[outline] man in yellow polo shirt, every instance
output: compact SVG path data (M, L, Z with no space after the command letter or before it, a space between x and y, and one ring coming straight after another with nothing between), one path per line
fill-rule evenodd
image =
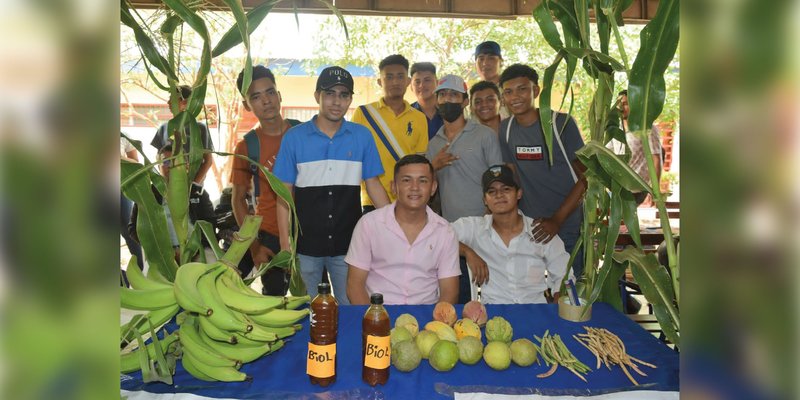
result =
M355 111L351 121L365 126L372 132L385 173L378 178L387 192L391 194L390 185L393 179L394 166L399 159L408 154L425 154L428 145L427 122L425 114L413 108L404 98L407 89L411 82L409 75L409 61L401 55L397 54L386 57L380 62L378 83L383 92L383 97L379 101L360 106ZM361 196L362 204L365 214L374 208L362 182L362 191ZM394 196L390 195L391 201L395 200Z

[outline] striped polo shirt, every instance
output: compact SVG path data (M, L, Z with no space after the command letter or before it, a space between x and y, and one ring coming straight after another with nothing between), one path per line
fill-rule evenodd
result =
M353 230L361 215L360 188L361 181L384 174L383 167L371 132L361 125L345 121L332 138L319 130L315 123L318 116L314 116L311 120L290 129L285 135L272 172L283 182L294 185L295 204L300 226L300 235L297 242L297 253L316 257L345 255L348 249Z

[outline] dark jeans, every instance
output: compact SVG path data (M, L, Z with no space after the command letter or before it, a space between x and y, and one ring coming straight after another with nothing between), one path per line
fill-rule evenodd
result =
M266 295L280 296L284 296L288 289L289 281L289 277L286 271L282 268L271 268L260 277L263 288L262 293ZM280 243L278 237L263 231L259 231L258 237L260 244L270 249L273 253L277 254L280 250ZM255 266L249 250L240 262L239 267L243 277L247 276Z
M461 274L459 278L459 287L458 304L465 304L471 300L471 290L469 278L468 266L465 257L459 257L459 259Z

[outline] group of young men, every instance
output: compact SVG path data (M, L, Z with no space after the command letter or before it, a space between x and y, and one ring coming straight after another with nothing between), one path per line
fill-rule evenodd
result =
M298 224L297 252L301 273L311 296L326 271L334 292L341 304L366 304L371 293L381 292L388 304L467 302L472 284L481 286L483 302L543 302L545 289L556 289L567 268L568 253L561 238L578 238L569 229L579 212L583 181L570 178L564 167L577 162L573 152L583 144L573 121L560 117L561 124L567 123L563 141L567 153L554 151L554 166L549 166L534 101L539 89L537 73L525 65L513 65L502 72L502 57L499 44L487 41L476 48L475 61L480 80L469 88L462 78L451 74L438 78L433 63L422 62L411 65L403 55L392 55L380 61L378 83L384 94L378 101L356 107L351 122L344 119L353 101L354 81L348 70L335 66L325 68L318 77L314 94L320 112L309 121L297 124L281 117L281 98L274 75L264 66L254 66L252 84L244 94L244 106L260 120L251 134L259 139L259 163L280 179L293 195L297 217L294 221L287 204L275 195L263 174L253 170L247 161L236 158L232 173L234 214L240 223L248 211L246 200L255 187L251 180L257 174L259 191L255 213L263 217L259 240L253 243L250 254L257 265L284 249L289 249L292 223ZM440 198L441 216L428 206L437 190ZM246 156L252 153L244 139L237 145L235 153ZM409 86L418 99L411 105L404 98ZM502 118L509 110L515 118Z
M353 101L354 79L348 71L335 65L322 70L313 94L320 111L307 123L282 118L281 95L273 72L261 65L253 67L252 82L243 97L243 106L257 117L259 124L236 147L236 155L253 156L252 139L257 139L258 163L273 173L295 197L296 221L285 202L273 193L265 176L243 159L235 158L231 177L233 210L239 224L248 213L247 196L259 187L254 212L263 217L259 237L249 249L255 265L264 263L281 250L291 248L290 229L297 223L296 247L302 276L312 297L318 282L329 279L340 304L366 304L371 293L381 292L388 304L404 304L469 301L472 287L481 287L483 303L544 302L547 288L555 292L566 273L569 256L579 236L582 215L581 199L586 186L583 169L574 152L584 144L574 120L563 114L554 114L555 131L543 132L534 102L539 93L537 71L520 63L503 69L500 45L490 41L476 46L475 67L482 80L468 87L463 78L453 75L437 76L434 64L427 62L411 63L401 55L392 55L380 61L378 82L384 94L378 101L356 107L351 122L344 119ZM543 135L554 135L551 163ZM582 257L579 253L573 266L574 276L581 276ZM440 215L428 205L437 191L440 204ZM410 105L404 98L409 85L418 101ZM265 277L286 282L286 275ZM236 83L241 92L243 72Z

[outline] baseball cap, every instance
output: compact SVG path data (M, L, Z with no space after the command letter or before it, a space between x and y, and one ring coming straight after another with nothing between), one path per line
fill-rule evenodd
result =
M515 179L513 171L507 165L495 165L488 168L482 175L482 184L483 192L486 193L492 183L498 181L508 186L519 187Z
M481 54L487 54L485 53L496 55L502 58L500 45L496 42L492 41L486 41L481 43L476 47L474 55L476 58Z
M438 82L438 84L434 92L439 92L440 90L449 89L462 93L467 93L467 86L464 80L460 76L449 74L442 77Z
M323 90L327 90L337 85L343 85L348 89L350 93L353 93L354 83L353 79L350 73L343 68L336 66L331 66L322 70L317 80L315 91Z

